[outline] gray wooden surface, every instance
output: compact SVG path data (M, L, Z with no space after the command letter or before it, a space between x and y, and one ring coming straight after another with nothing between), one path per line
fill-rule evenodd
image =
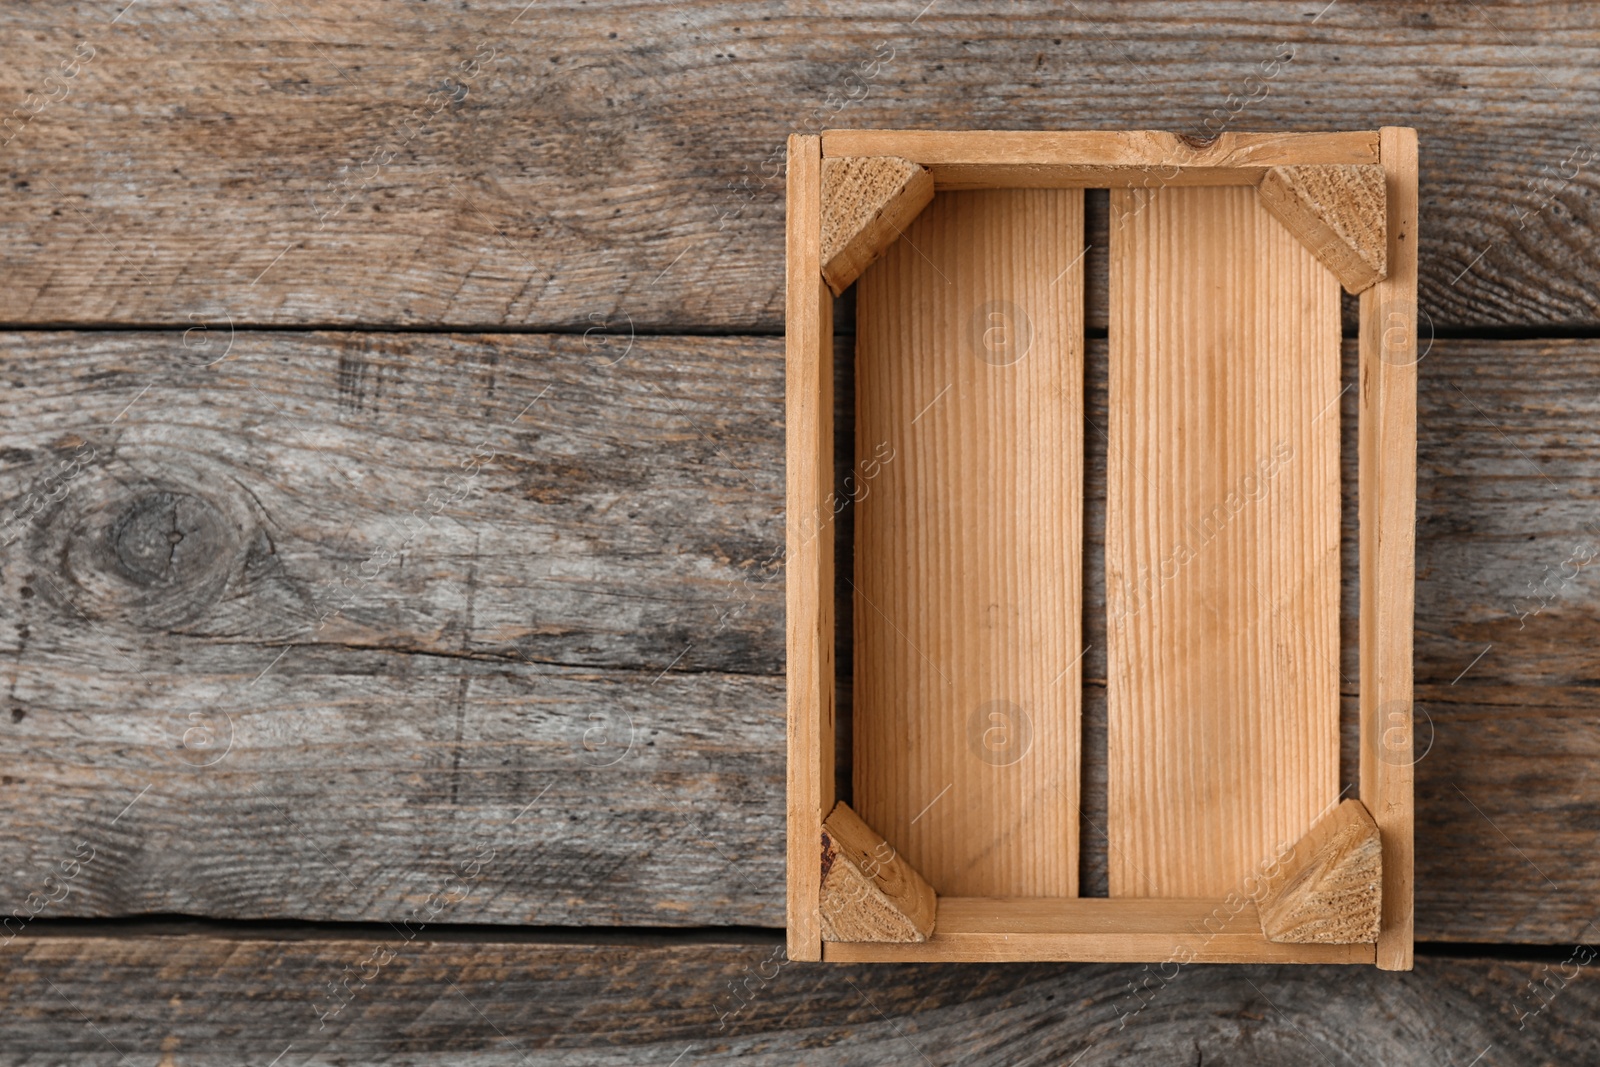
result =
M744 5L708 2L387 4L364 0L247 5L138 3L112 23L122 5L34 1L0 10L9 61L0 68L0 98L42 110L5 147L10 189L0 211L11 295L3 317L17 323L178 323L191 314L279 324L589 326L592 314L662 329L779 330L782 320L781 146L790 130L830 127L1103 128L1306 130L1415 125L1422 135L1422 304L1436 325L1594 326L1600 311L1591 214L1600 152L1589 95L1600 29L1583 5L1375 3L1168 5L1080 2L1022 7L987 2ZM42 82L83 46L94 50L59 87ZM1287 48L1293 55L1263 82L1260 69Z
M1031 1062L1339 1063L1582 1063L1596 1041L1590 967L1569 957L1600 909L1599 651L1600 270L1591 230L1600 13L1582 6L1373 4L890 5L264 3L242 7L140 0L134 7L16 3L0 8L1 126L0 341L0 912L17 913L0 944L0 1063L378 1063ZM1421 367L1417 627L1418 763L1418 971L1408 977L1328 968L1187 968L1173 981L1133 967L828 968L768 962L782 918L783 734L781 143L787 132L835 126L1203 128L1210 112L1242 104L1228 130L1418 126L1422 144L1422 302L1435 340ZM1102 827L1104 621L1086 604L1087 818ZM1103 206L1091 196L1090 323L1104 324ZM1084 886L1104 886L1104 840L1085 826ZM384 938L403 942L378 979L349 978ZM331 984L372 982L321 1030ZM1090 344L1091 419L1103 410L1104 344ZM1285 46L1294 53L1249 101L1244 79ZM1104 439L1089 433L1089 489L1103 489ZM1090 587L1100 575L1097 511L1088 516Z
M267 931L159 937L146 928L143 936L40 936L11 946L9 994L30 1008L6 1024L10 1062L114 1065L122 1062L212 1064L321 1063L538 1065L837 1064L994 1065L1228 1064L1241 1067L1331 1064L1564 1064L1593 1062L1593 1018L1600 1004L1589 965L1565 951L1537 961L1423 958L1409 975L1361 967L1228 966L952 965L811 966L785 962L777 936L742 944L725 937L673 946L563 943L482 935L442 941L385 930L365 937L287 938ZM91 1026L78 1011L85 1005L99 1009Z

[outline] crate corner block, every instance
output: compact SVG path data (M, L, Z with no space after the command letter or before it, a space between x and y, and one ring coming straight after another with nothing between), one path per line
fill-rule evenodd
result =
M1361 801L1348 798L1319 820L1297 844L1279 882L1260 903L1259 910L1264 936L1276 943L1308 943L1351 944L1376 942L1381 928L1382 862L1379 829Z
M926 941L932 934L937 904L936 895L925 879L847 805L840 801L825 821L822 832L820 916L824 941L909 943Z
M875 156L867 157L826 157L822 165L822 272L833 294L841 295L933 199L934 182L927 169L900 157Z
M1258 188L1263 205L1322 262L1351 294L1358 294L1387 276L1387 214L1384 169L1381 164L1347 164L1339 165L1279 165L1268 170Z

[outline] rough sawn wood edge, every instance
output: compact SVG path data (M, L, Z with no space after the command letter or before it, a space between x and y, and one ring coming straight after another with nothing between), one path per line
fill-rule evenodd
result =
M1284 165L1269 169L1258 188L1263 205L1334 274L1348 293L1359 294L1387 275L1387 232L1385 174L1381 164L1345 165Z
M1275 943L1375 944L1379 934L1381 911L1381 851L1378 828L1360 800L1346 799L1325 815L1299 840L1277 883L1264 895L1258 907L1264 935Z
M823 941L880 942L901 943L926 941L933 932L937 906L936 894L926 880L879 834L857 816L848 805L840 801L825 821L822 836L821 888L819 909Z
M825 158L822 164L821 270L833 293L839 296L867 269L931 201L935 192L932 177L926 169L896 156Z

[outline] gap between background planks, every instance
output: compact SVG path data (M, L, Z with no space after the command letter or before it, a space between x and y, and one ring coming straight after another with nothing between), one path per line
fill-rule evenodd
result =
M1383 913L1377 962L1383 969L1410 969L1412 962L1414 874L1413 629L1415 588L1417 328L1417 131L1385 126L1380 135L1388 188L1389 276L1362 294L1359 346L1360 671L1362 740L1360 761L1361 797L1378 824L1383 852Z
M1113 897L1223 897L1302 836L1338 794L1340 457L1339 450L1340 334L1338 282L1262 205L1254 188L1112 190L1110 393L1106 552L1110 892Z
M857 284L857 467L877 456L881 467L857 503L855 584L854 807L888 841L943 895L1076 896L1080 715L1083 339L1082 312L1083 195L1077 190L993 190L939 196Z

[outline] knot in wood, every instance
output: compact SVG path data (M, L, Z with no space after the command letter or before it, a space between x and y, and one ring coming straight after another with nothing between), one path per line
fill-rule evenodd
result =
M68 615L123 622L142 629L161 630L191 623L214 609L235 577L240 575L259 524L246 503L225 492L221 496L189 490L190 477L130 485L98 472L85 476L41 530L29 553L41 567L59 567L63 573L48 587L71 599ZM176 473L209 479L209 472L187 469Z
M238 535L218 509L202 498L181 492L158 491L141 493L128 502L108 530L109 554L122 576L141 586L190 586L204 581L219 565L225 569L231 562Z

